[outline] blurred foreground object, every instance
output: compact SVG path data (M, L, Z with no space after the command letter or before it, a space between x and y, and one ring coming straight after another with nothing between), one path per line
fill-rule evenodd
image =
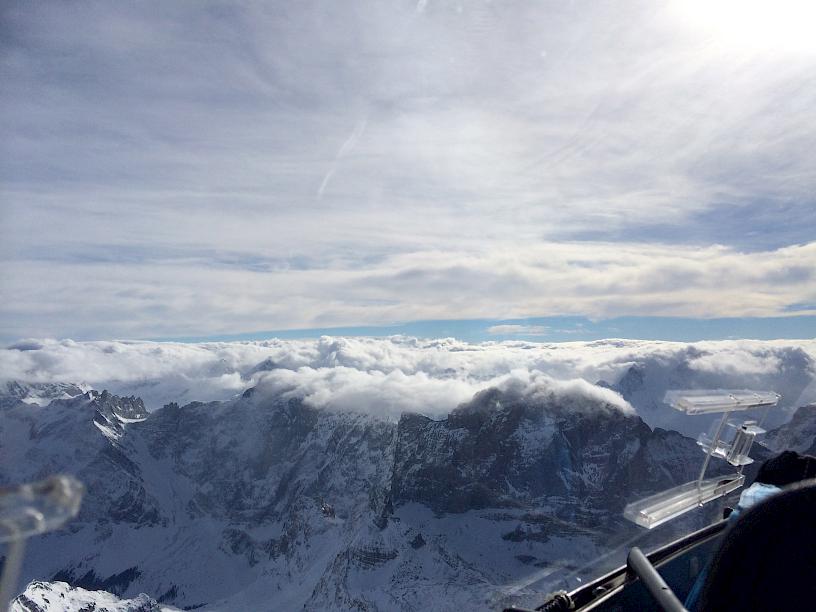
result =
M44 480L15 487L0 488L0 542L7 544L2 574L0 578L0 610L6 610L9 602L14 594L24 551L25 540L29 537L57 529L77 515L84 492L84 485L74 478L66 475L55 475Z

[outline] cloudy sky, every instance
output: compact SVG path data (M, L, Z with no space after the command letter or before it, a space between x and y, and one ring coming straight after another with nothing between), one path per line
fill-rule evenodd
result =
M655 336L698 318L755 321L761 336L816 336L816 121L816 43L807 27L816 16L808 2L747 0L603 1L387 1L38 3L9 0L0 12L0 339L224 337L270 330L397 325L418 321L484 320L484 335L546 337L558 316L579 326L608 319L651 320Z

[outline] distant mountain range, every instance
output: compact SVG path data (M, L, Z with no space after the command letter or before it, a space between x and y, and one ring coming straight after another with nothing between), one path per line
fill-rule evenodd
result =
M444 417L432 418L411 412L392 418L351 410L317 408L302 399L251 386L230 401L169 404L151 414L138 397L124 397L70 383L45 385L9 382L0 394L0 485L35 480L57 472L71 472L86 484L87 492L79 517L60 531L32 539L22 574L29 587L15 603L20 610L61 609L55 600L96 601L97 610L155 611L168 606L222 610L334 609L339 610L488 609L503 605L540 603L543 593L622 562L622 546L660 541L704 523L722 510L717 504L648 533L622 519L623 506L634 499L696 478L703 456L694 439L653 424L676 420L675 412L659 403L667 378L662 371L634 365L614 384L601 383L630 400L639 414L632 413L618 397L591 385L557 388L506 385L481 391ZM805 406L788 423L769 432L766 442L771 449L790 447L812 451L816 437L816 406ZM681 371L670 375L671 384L689 383ZM771 452L756 445L752 456L760 460ZM791 366L790 384L805 385ZM269 371L275 363L260 362L254 372Z

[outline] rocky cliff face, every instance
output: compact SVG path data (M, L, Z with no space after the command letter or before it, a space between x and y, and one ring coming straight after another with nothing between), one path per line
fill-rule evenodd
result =
M0 484L34 479L55 472L73 472L88 486L80 517L63 531L32 540L24 572L26 579L54 579L127 597L146 591L159 602L224 609L444 609L460 606L487 607L533 595L544 577L566 575L638 532L620 517L626 501L694 478L703 456L694 441L674 432L650 428L638 416L624 413L595 396L580 394L526 394L490 389L439 421L408 413L395 422L357 413L315 409L299 401L249 392L230 402L171 404L150 415L138 399L91 392L54 400L47 407L8 399L0 426Z
M532 403L528 398L508 396L496 390L489 390L476 396L473 401L453 411L445 421L435 421L416 415L404 416L398 424L393 481L395 503L419 502L440 513L462 512L473 509L555 506L553 510L560 518L580 521L580 514L600 510L611 513L621 510L630 496L687 481L691 475L689 463L699 458L693 442L673 432L653 431L638 417L624 414L610 405L544 397Z

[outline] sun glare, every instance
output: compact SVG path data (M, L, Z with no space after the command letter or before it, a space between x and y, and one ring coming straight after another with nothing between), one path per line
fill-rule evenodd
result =
M681 20L691 27L708 32L714 39L723 44L745 46L760 51L806 54L816 54L816 37L813 32L816 21L816 3L806 0L677 0L673 5L673 9Z

